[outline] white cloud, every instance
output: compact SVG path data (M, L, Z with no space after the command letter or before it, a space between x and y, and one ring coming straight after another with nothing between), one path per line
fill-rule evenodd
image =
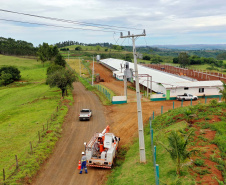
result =
M226 4L225 0L207 0L203 1L191 0L158 0L152 1L142 0L138 1L132 0L88 0L84 1L78 0L35 0L9 0L1 2L2 9L3 9L44 16L53 17L71 20L96 23L97 24L105 24L114 26L133 27L140 29L145 29L149 37L158 37L158 39L152 39L151 44L158 44L165 41L166 37L171 44L175 44L185 42L196 43L200 41L195 35L196 32L201 38L205 37L209 43L218 43L221 36L221 42L226 43L225 37L220 33L226 32L226 13L225 15ZM90 31L35 26L37 27L0 21L1 31L0 36L11 37L17 39L26 40L32 42L36 45L43 42L48 42L52 43L67 40L72 40L89 43L100 42L114 42L113 33L98 32ZM31 17L8 13L0 11L0 18L43 23L68 26L72 27L81 27L81 25L75 25L63 23ZM124 29L136 33L142 32L129 29ZM138 43L143 44L145 43L142 38ZM203 32L203 36L199 35ZM187 39L182 39L186 37Z

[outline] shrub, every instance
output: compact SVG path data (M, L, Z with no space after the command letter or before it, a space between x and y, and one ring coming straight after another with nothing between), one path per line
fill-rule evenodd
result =
M21 77L20 72L16 67L12 66L3 66L5 67L1 67L0 70L0 85L5 85L5 86L15 81L15 80L19 80Z
M82 50L82 47L81 46L77 46L75 49L75 50L80 51Z
M194 162L195 165L198 166L204 166L204 160L200 159L196 159Z
M12 75L12 79L13 81L18 80L21 78L20 72L18 68L13 66L4 66L0 68L0 77L1 77L3 70L6 74L7 73Z
M210 101L210 105L212 106L216 106L218 103L216 99L214 99Z

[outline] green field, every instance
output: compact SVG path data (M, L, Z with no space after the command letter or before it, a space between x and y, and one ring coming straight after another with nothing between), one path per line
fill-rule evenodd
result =
M116 50L105 47L100 47L98 51L96 46L89 46L75 45L70 45L72 46L61 47L64 48L69 48L70 51L75 50L76 47L80 46L82 49L81 51L87 51L91 52L89 51L104 52L109 52L109 51L114 52L119 52ZM107 51L104 50L107 49L109 50ZM123 52L125 52L124 50Z
M67 111L67 107L63 106L59 112L55 111L60 102L61 94L61 90L54 88L49 88L49 86L45 84L46 72L48 64L46 64L44 68L41 63L36 61L36 60L12 57L4 56L0 55L0 66L7 65L12 65L17 67L21 72L22 80L9 85L5 87L0 87L0 161L0 184L3 178L2 169L5 168L6 178L15 171L15 154L18 158L20 167L22 169L24 164L29 164L29 162L25 162L28 158L28 153L30 150L30 142L32 142L35 153L42 156L42 161L50 152L51 147L53 147L56 140L54 133L48 134L48 137L54 137L48 152L34 149L39 147L38 143L39 137L38 132L40 132L41 140L46 144L50 144L45 135L47 128L47 120L48 122L48 130L56 130L60 123L62 123ZM37 166L32 168L24 174L18 173L18 178L24 177L25 175L29 177L39 168ZM53 120L51 124L50 118L53 113L56 117L54 121L59 123L55 124ZM35 159L40 158L36 156ZM41 141L40 146L43 144ZM69 97L67 98L71 99L73 98ZM29 167L25 169L29 170ZM44 126L44 132L43 129L43 124Z

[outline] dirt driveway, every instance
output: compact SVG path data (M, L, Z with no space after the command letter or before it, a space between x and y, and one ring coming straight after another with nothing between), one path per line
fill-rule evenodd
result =
M133 137L138 135L137 112L137 107L135 91L128 89L128 104L119 105L103 106L96 95L90 92L85 90L83 86L79 83L75 83L74 86L73 95L75 102L70 108L63 126L63 133L62 137L58 142L53 154L47 163L43 166L33 184L36 185L88 185L105 184L106 176L111 171L107 169L88 168L88 174L79 175L77 169L78 161L81 157L81 153L84 149L83 143L89 141L89 140L95 132L99 132L103 130L108 123L110 126L110 131L121 138L120 145L129 144L133 139ZM161 113L161 106L163 106L163 112L173 108L173 101L151 102L147 98L142 98L143 122L146 123L154 110L156 115ZM108 70L100 64L95 64L95 73L99 73L102 78L106 81L101 83L110 89L112 89L118 96L123 94L123 81L116 81L112 76L112 72ZM94 112L91 121L83 122L78 121L79 110L83 108L90 108ZM175 101L175 108L181 106L181 102ZM184 102L184 106L190 105L190 102ZM197 105L198 101L192 103Z

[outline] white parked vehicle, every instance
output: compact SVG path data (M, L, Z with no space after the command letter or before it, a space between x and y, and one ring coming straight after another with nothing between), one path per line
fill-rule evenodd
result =
M179 95L177 96L177 100L183 101L182 100L184 101L187 100L192 100L190 99L195 100L199 99L198 98L198 97L190 94L184 93L184 95Z
M80 121L85 120L90 120L90 119L92 115L92 110L88 109L83 109L80 111L79 118Z
M96 167L107 168L111 168L115 157L116 157L118 145L119 145L120 138L115 136L113 133L109 133L109 126L107 126L103 131L102 133L98 133L94 134L94 135L88 143L84 143L85 147L85 152L87 159L87 166Z

